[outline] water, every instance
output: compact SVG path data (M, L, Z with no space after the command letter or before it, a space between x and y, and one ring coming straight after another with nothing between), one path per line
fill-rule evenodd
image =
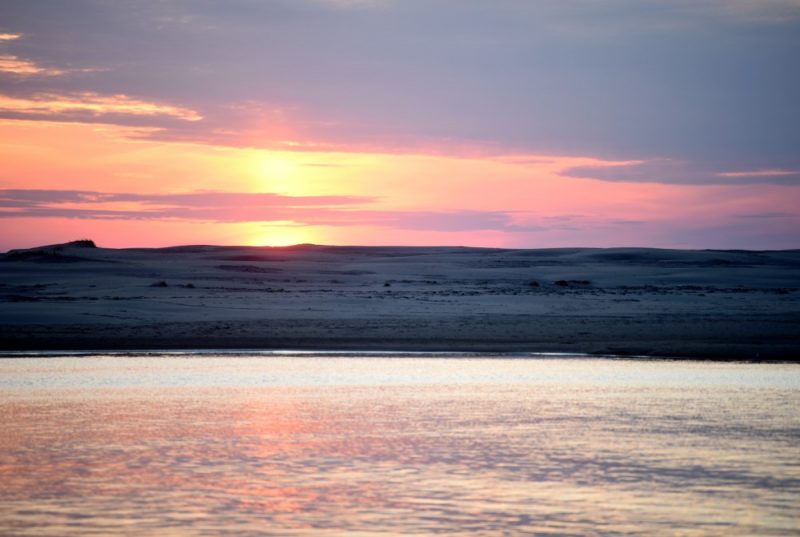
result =
M176 354L160 356L84 356L0 359L0 535L175 535L539 535L543 536L792 535L800 534L800 366L787 364L745 364L558 358L457 358Z

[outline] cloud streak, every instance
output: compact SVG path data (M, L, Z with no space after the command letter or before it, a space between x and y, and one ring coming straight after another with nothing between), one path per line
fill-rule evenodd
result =
M379 200L371 197L349 196L288 196L270 193L195 192L174 194L109 193L93 191L21 189L0 189L0 218L62 218L92 220L163 220L208 221L227 223L258 222L293 222L300 225L315 226L372 226L411 230L458 231L492 230L511 232L526 232L541 231L546 228L535 224L517 223L517 214L500 211L420 211L380 210L369 207Z
M0 73L5 73L24 76L41 75L55 76L65 74L64 70L59 69L42 67L31 61L19 58L16 56L8 54L0 54Z
M0 117L41 118L50 120L79 118L85 116L96 118L119 116L150 117L164 117L192 122L203 120L202 116L193 109L137 99L123 94L105 95L89 92L75 94L36 94L28 98L22 98L0 95Z
M18 76L34 76L38 75L51 76L57 76L65 74L67 71L62 69L45 67L37 64L36 62L16 56L16 55L4 53L0 55L0 75L4 74ZM0 33L0 45L15 41L22 37L22 34Z
M697 163L671 159L653 159L648 161L636 161L615 165L573 167L562 171L561 176L594 179L615 182L652 183L694 185L774 184L779 185L800 186L800 170L772 169L763 169L720 172Z

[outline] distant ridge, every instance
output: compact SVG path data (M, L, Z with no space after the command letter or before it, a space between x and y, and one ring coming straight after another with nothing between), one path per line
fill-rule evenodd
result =
M63 252L68 249L98 249L94 241L89 239L81 239L65 243L48 245L24 249L19 249L9 250L6 256L6 260L49 262L70 262L85 261L89 259L77 256L66 254Z
M18 258L37 256L64 256L65 250L91 249L100 250L128 250L162 252L199 253L228 250L274 250L279 251L328 250L340 252L375 252L395 250L402 251L416 250L428 252L437 251L458 251L514 252L522 256L586 254L616 261L630 261L644 254L666 257L683 254L695 255L702 254L717 254L752 255L788 253L799 253L800 249L760 250L712 248L692 249L666 248L632 246L612 247L586 247L582 246L568 247L519 248L449 245L341 245L306 243L278 246L264 245L260 246L199 244L174 245L170 246L106 248L100 247L91 239L85 238L67 242L8 250L5 255Z
M63 243L52 244L50 245L36 246L31 248L15 249L9 250L7 254L15 254L25 252L31 252L35 251L40 252L59 252L66 248L90 248L94 249L98 248L95 242L90 239L80 239L76 240Z

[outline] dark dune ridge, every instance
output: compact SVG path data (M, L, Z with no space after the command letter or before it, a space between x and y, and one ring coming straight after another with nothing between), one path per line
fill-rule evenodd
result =
M562 352L723 359L800 360L800 250L780 251L703 250L695 251L631 248L598 249L584 248L521 250L450 247L368 247L301 245L286 247L183 246L157 249L105 249L85 240L0 254L0 350L303 349Z

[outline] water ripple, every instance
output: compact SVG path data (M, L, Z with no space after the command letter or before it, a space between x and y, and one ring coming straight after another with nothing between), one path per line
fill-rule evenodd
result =
M0 363L5 389L0 399L3 418L0 440L0 534L21 536L134 535L531 535L543 536L796 535L800 529L796 513L800 491L800 367L788 365L650 363L591 360L454 360L313 358L253 359L206 357L104 358L17 359Z

